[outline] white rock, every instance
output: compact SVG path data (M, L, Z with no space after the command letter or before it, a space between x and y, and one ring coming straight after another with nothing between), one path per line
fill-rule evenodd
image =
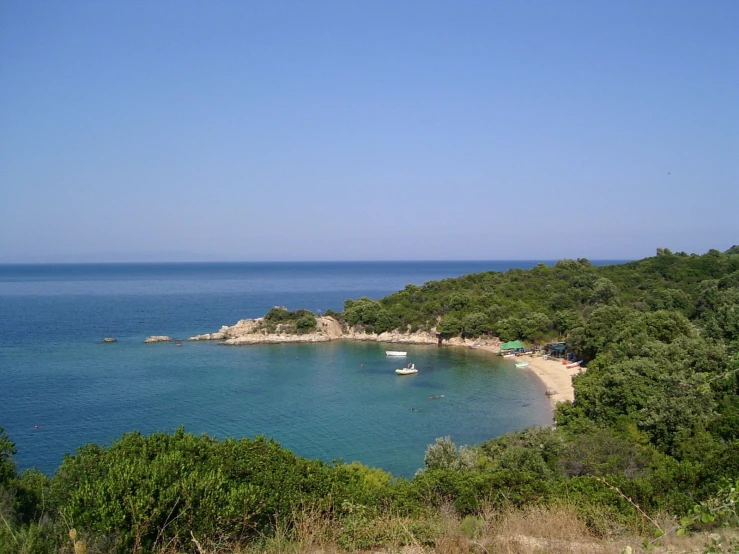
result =
M146 343L169 342L173 340L171 337L167 336L150 336L143 341Z

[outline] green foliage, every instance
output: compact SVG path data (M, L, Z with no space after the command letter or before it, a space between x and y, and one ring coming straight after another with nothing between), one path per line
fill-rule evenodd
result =
M720 524L738 526L739 522L739 481L734 482L727 482L720 488L718 492L705 501L695 504L690 512L681 519L677 531L678 535L686 534L696 528L704 527L708 525L716 526Z
M527 271L514 269L504 273L488 272L429 282L420 287L412 285L377 302L366 299L346 301L344 315L351 325L358 324L376 331L405 326L429 329L441 318L442 330L438 332L447 337L463 334L472 337L495 333L503 340L514 339L538 340L549 336L551 332L568 333L586 323L590 323L587 343L579 353L588 360L595 357L613 323L632 312L676 311L693 318L698 310L713 333L725 337L735 335L735 326L731 322L723 328L714 322L714 318L732 321L731 305L734 293L718 294L737 288L739 257L736 253L709 252L703 256L676 254L662 248L657 256L621 265L593 267L587 260L561 260L552 267L541 265ZM715 282L715 291L699 301L701 282ZM600 312L591 323L590 318L602 307L616 308L610 312ZM381 307L384 311L382 324L377 326ZM726 308L715 316L721 306ZM607 314L616 318L609 321Z
M294 313L289 311L285 308L280 306L276 306L271 309L265 314L264 319L270 322L277 323L294 320Z
M562 435L551 428L532 428L522 432L512 433L496 439L483 443L479 449L481 456L479 464L486 471L508 470L513 471L524 471L529 474L548 479L558 479L562 474L559 460L562 454L564 446L564 439Z
M458 450L449 436L441 438L437 438L435 444L428 446L424 459L424 462L426 470L444 469L449 469L461 471L474 468L476 461L476 454L473 449L463 446Z
M436 326L437 331L440 335L445 336L454 336L459 334L462 330L462 324L457 317L450 315L445 315L439 322Z
M12 458L16 448L0 427L0 512L7 523L0 526L0 550L42 553L71 549L64 527L75 526L82 540L100 551L147 551L158 548L191 550L191 533L218 544L237 544L294 524L295 510L307 507L337 526L337 542L347 549L369 549L409 534L432 542L434 525L424 518L430 508L453 505L470 536L476 534L482 506L497 508L567 501L595 532L605 532L603 520L634 529L652 512L686 515L679 528L687 531L725 523L736 525L736 493L739 476L739 253L735 247L724 253L713 250L702 256L659 250L656 256L621 265L594 267L586 260L564 260L525 271L491 272L409 286L377 302L367 298L346 301L342 313L329 312L340 321L371 333L408 329L436 329L441 338L495 335L504 340L538 341L565 335L569 348L587 363L587 371L574 378L575 402L560 403L555 414L557 428L534 428L490 440L478 446L457 448L447 436L428 446L423 469L410 481L358 463L331 465L298 457L266 438L221 441L185 433L127 434L107 448L89 444L66 458L51 480L34 470L18 476ZM275 307L264 316L265 328L309 332L317 325L312 312ZM383 519L387 514L402 515L406 520Z
M0 426L0 488L8 487L16 475L16 471L15 464L12 458L16 453L15 443L13 443L5 432L3 427Z
M275 332L279 330L300 334L311 333L317 328L317 320L315 315L311 312L307 310L301 309L294 311L288 311L285 307L277 306L268 311L264 317L263 328L270 332Z
M297 332L301 334L313 332L317 326L317 322L316 317L312 314L305 314L299 318L296 322Z
M379 333L389 331L397 327L398 323L393 317L380 303L364 297L355 301L349 300L345 302L344 316L347 322L352 326L363 326L367 331Z
M461 329L465 336L472 337L477 337L491 333L492 327L490 319L484 312L474 312L464 316L461 322Z
M597 279L593 285L593 290L590 296L590 302L593 304L608 304L613 302L617 299L619 292L617 288L609 278L602 277Z
M126 551L139 543L146 548L171 542L188 544L190 532L203 537L221 537L225 540L235 541L268 528L278 519L289 517L294 506L311 504L332 494L337 501L351 497L350 472L338 472L323 463L299 458L273 441L262 438L219 441L206 436L196 437L180 429L172 435L157 433L145 438L136 432L125 435L108 449L92 446L83 447L73 456L66 457L52 483L53 499L66 520L86 531L113 536L118 550Z
M564 470L568 476L590 476L601 477L613 475L618 475L630 479L646 475L651 467L656 453L649 447L645 447L634 440L620 435L613 428L600 427L590 424L587 429L582 429L571 435L563 449L560 459Z
M578 311L572 309L558 310L554 315L553 322L554 329L559 333L563 335L572 330L579 327L582 327L584 323L582 317Z

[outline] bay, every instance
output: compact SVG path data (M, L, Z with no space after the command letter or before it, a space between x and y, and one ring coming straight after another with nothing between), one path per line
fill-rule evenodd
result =
M171 431L183 425L187 431L225 437L270 436L303 457L361 462L408 478L423 464L424 449L438 437L450 435L457 445L477 443L513 430L552 422L542 384L528 371L516 370L512 363L472 350L418 346L405 347L420 373L400 378L393 373L399 361L388 359L383 352L392 345L341 341L324 344L264 345L228 348L210 342L144 345L142 340L153 333L181 337L212 331L243 318L261 316L274 305L323 311L343 309L343 300L365 296L376 299L412 284L483 271L533 267L537 262L374 262L0 265L0 423L16 444L18 468L36 467L51 475L66 454L89 442L108 444L126 431ZM117 337L117 344L97 344L105 336Z

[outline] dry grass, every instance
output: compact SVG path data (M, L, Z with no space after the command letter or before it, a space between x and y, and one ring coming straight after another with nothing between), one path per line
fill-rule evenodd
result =
M574 506L561 505L508 510L499 512L487 507L475 516L461 517L449 506L412 519L388 514L371 518L360 518L349 524L332 519L318 510L305 509L296 511L288 523L275 529L273 534L249 545L202 544L195 539L191 547L199 554L338 554L348 552L359 554L621 554L628 545L634 554L669 554L702 553L706 544L719 535L699 535L684 537L668 536L645 552L641 547L644 537L628 536L602 538L593 534ZM180 549L164 549L157 554L182 554ZM737 530L731 530L733 538L738 538Z
M488 552L506 554L536 554L545 552L553 554L596 554L609 552L601 541L592 535L573 507L569 506L541 507L534 506L523 510L511 510L500 514L488 524L489 534L485 538Z

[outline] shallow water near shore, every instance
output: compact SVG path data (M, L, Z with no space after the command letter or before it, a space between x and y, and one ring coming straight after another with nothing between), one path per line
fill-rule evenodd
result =
M536 262L414 262L410 263L323 264L122 264L99 266L0 266L0 423L18 447L17 463L21 469L34 466L51 475L67 453L89 442L108 444L125 432L136 430L146 433L185 426L187 431L223 437L269 436L303 457L361 462L408 478L423 464L424 449L438 437L449 435L457 445L478 443L513 430L552 422L542 383L531 372L517 370L512 363L480 351L446 347L349 342L224 347L212 342L143 344L143 337L152 334L183 336L214 331L243 317L258 317L277 303L292 309L342 309L343 299L364 296L379 298L408 284L481 271L533 266ZM395 376L394 368L413 361L420 372L412 376ZM409 351L407 359L386 358L385 349ZM117 337L117 343L97 344L105 336Z

